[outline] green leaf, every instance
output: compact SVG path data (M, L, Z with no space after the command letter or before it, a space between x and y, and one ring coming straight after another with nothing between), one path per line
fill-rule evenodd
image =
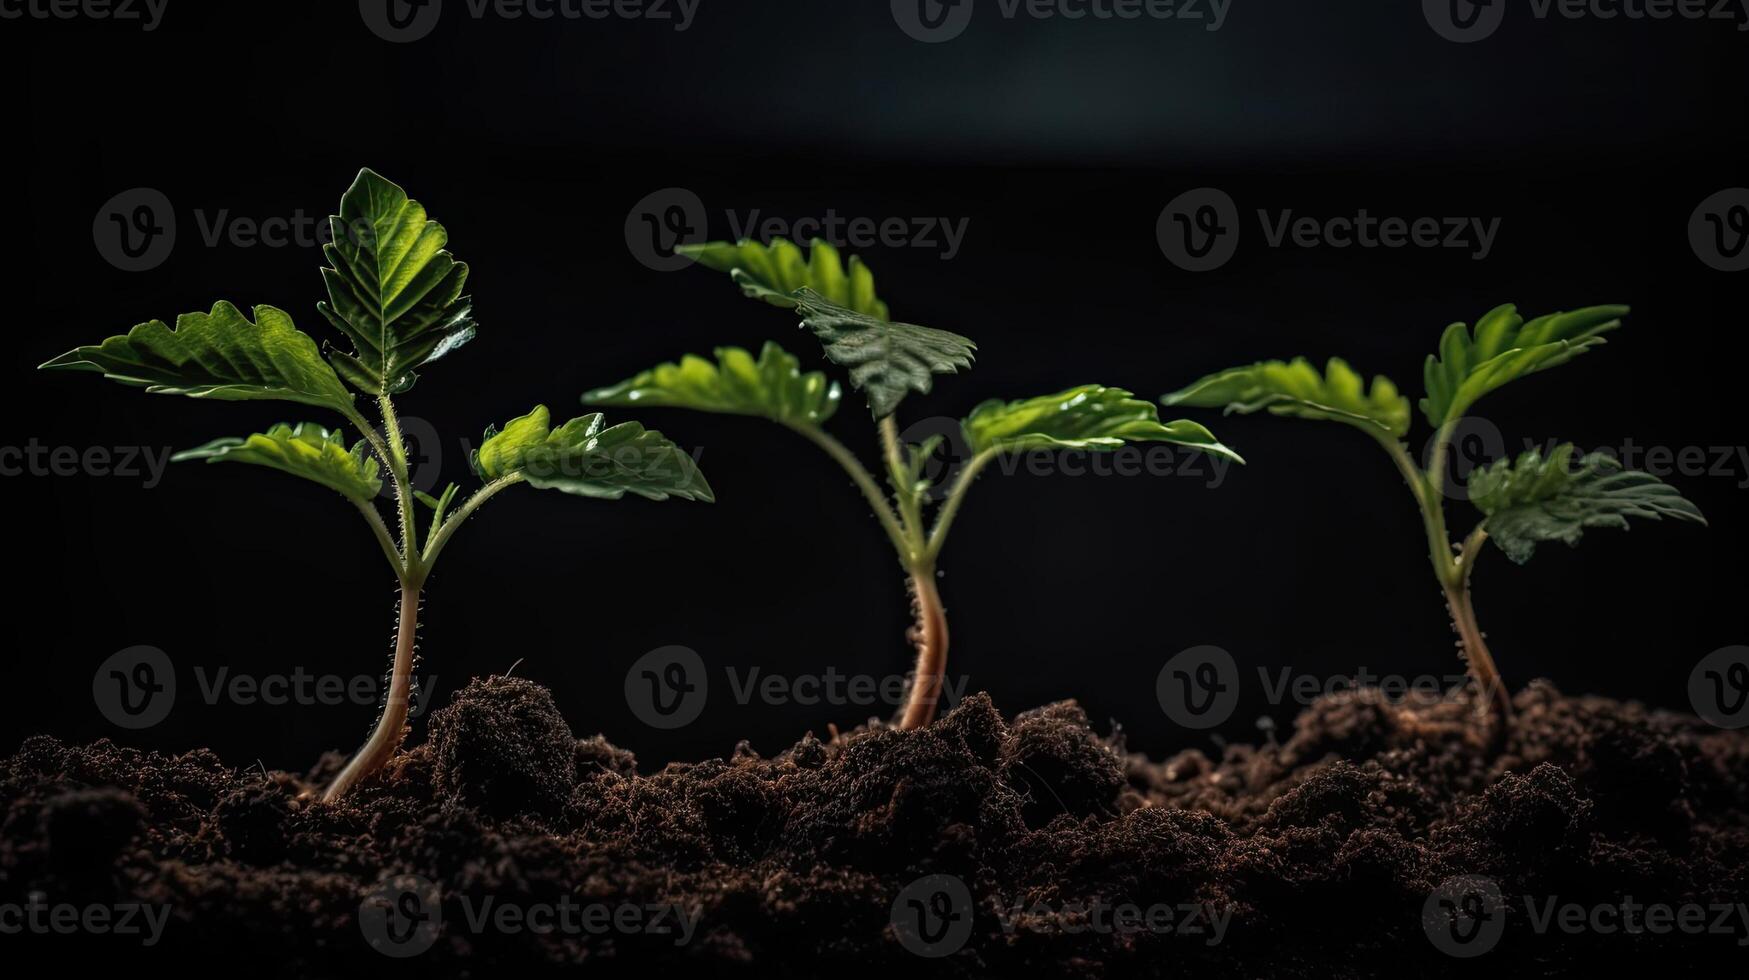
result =
M469 298L462 295L469 268L446 251L447 232L398 186L366 168L341 199L340 214L329 218L333 241L323 248L331 267L322 269L330 299L317 307L353 344L353 354L332 353L333 364L348 381L368 394L396 394L411 388L417 377L415 370L473 339L476 329Z
M97 372L124 384L144 387L150 392L223 400L288 400L350 413L353 397L322 357L314 340L296 328L289 315L272 306L256 306L253 323L229 302L218 302L208 314L191 313L179 316L174 330L158 319L137 325L124 335L110 337L98 345L80 347L43 364L41 368Z
M1603 333L1618 328L1629 307L1616 305L1596 306L1569 312L1550 314L1525 322L1512 305L1503 305L1487 313L1477 322L1473 333L1462 323L1450 324L1441 339L1439 354L1427 357L1424 372L1427 395L1419 404L1428 421L1437 428L1466 414L1470 407L1484 395L1516 379L1563 364L1592 347L1604 343Z
M790 425L823 423L835 413L841 399L841 388L822 372L801 372L798 359L774 343L766 342L756 362L748 351L735 347L716 348L717 363L689 354L676 363L665 363L613 386L593 390L582 395L583 404L613 406L646 405L689 408L711 412L760 416Z
M1531 558L1539 541L1560 541L1574 547L1586 528L1606 527L1628 529L1628 517L1659 519L1666 517L1706 524L1699 508L1652 474L1624 469L1618 460L1604 453L1589 454L1572 466L1573 444L1561 444L1546 456L1534 448L1514 460L1501 460L1473 475L1469 487L1471 499L1487 516L1484 529L1511 560L1522 565Z
M689 500L714 501L713 492L690 456L658 432L644 429L638 422L626 422L605 429L602 414L593 413L575 418L556 429L550 429L550 412L543 404L527 415L508 422L501 432L494 427L487 428L484 441L472 457L475 473L488 480L519 474L534 488L552 489L587 497L618 499L628 492L654 500L664 500L671 496Z
M200 447L175 454L171 461L239 462L266 466L319 483L354 501L369 504L383 486L378 474L379 464L362 439L348 450L342 429L330 431L313 423L302 423L294 426L283 423L244 438L221 438Z
M1217 440L1204 426L1184 419L1162 424L1154 404L1134 398L1127 390L1088 384L1053 395L1008 402L993 399L978 406L961 424L971 451L997 450L1007 452L1056 449L1110 450L1131 442L1165 442L1197 449L1244 463L1240 456Z
M1401 440L1409 431L1410 403L1390 380L1382 375L1374 377L1369 390L1360 376L1339 358L1330 358L1323 375L1304 357L1288 362L1270 361L1215 373L1161 399L1166 406L1220 407L1229 412L1249 413L1264 409L1278 415L1342 422Z
M883 320L890 319L887 305L876 296L872 272L854 255L845 269L834 246L817 238L811 244L811 255L804 259L801 248L784 239L774 239L769 246L746 239L736 243L716 242L679 246L676 250L712 270L728 272L746 295L783 308L795 308L795 291L810 288L836 305Z
M795 293L796 304L806 326L822 341L829 361L848 368L853 386L864 391L876 419L890 415L910 390L926 393L931 390L933 375L970 367L976 345L968 338L943 330L882 319L831 303L813 290L804 288Z

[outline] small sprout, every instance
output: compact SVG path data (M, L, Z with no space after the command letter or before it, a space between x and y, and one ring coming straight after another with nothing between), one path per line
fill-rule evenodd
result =
M400 601L389 684L373 734L326 790L323 798L334 801L385 764L401 745L410 707L421 591L439 554L461 524L497 492L517 483L609 500L631 493L651 499L712 500L711 490L689 456L660 435L629 422L607 428L599 414L585 415L553 430L544 406L488 435L475 460L475 470L486 482L451 512L461 488L453 483L438 498L411 488L405 447L392 397L412 389L419 370L469 341L477 334L470 299L463 294L469 268L446 251L447 232L396 185L366 169L341 199L340 214L329 219L334 241L323 248L330 266L322 270L330 298L317 308L351 345L352 351L323 350L280 309L258 305L252 321L226 301L215 304L210 313L181 315L174 329L157 320L51 360L43 368L97 372L148 391L219 400L283 400L333 411L364 435L348 449L344 433L312 423L282 424L243 438L221 438L174 459L252 463L313 481L341 494L360 511L399 580ZM391 533L375 503L385 472L396 499L398 534ZM382 432L358 408L352 388L376 400ZM419 508L429 509L424 547L419 546Z
M1341 422L1369 434L1392 458L1407 481L1421 511L1434 570L1444 592L1470 671L1494 712L1509 717L1512 707L1476 618L1470 593L1470 578L1482 544L1490 538L1516 563L1528 561L1539 541L1561 541L1575 546L1587 527L1627 527L1627 517L1673 518L1705 524L1699 509L1653 475L1623 469L1615 459L1596 453L1573 463L1574 447L1565 443L1545 455L1535 450L1477 471L1469 483L1469 497L1485 517L1459 545L1449 538L1443 504L1446 458L1460 422L1478 399L1509 382L1565 363L1606 341L1602 335L1620 327L1625 306L1599 306L1525 320L1509 304L1490 311L1471 330L1461 322L1446 328L1438 354L1427 357L1424 374L1427 393L1418 405L1435 432L1426 470L1415 463L1404 445L1412 415L1408 401L1388 378L1375 377L1369 386L1341 359L1331 359L1322 375L1305 359L1266 362L1213 374L1161 399L1168 406L1222 407L1229 412L1269 411L1281 415Z
M931 524L924 515L936 495L926 466L942 442L938 436L916 445L903 445L894 413L907 394L930 392L935 376L970 369L976 344L956 333L892 320L886 303L876 296L872 272L855 256L845 265L832 245L815 240L807 256L793 243L777 239L768 245L753 242L704 244L681 249L708 268L729 273L747 296L799 314L802 325L821 341L827 360L847 370L851 385L864 393L879 432L887 489L823 426L836 412L843 396L839 385L821 372L802 372L797 358L768 341L757 356L736 347L717 348L714 361L691 354L582 396L585 404L607 406L662 406L762 417L781 424L819 446L848 473L874 510L906 573L914 623L909 635L917 651L913 684L900 724L907 729L926 725L934 718L945 675L949 631L938 588L938 559L951 526L977 474L1002 454L1047 450L1108 451L1129 442L1167 442L1242 461L1200 424L1188 421L1160 422L1156 406L1119 389L1088 384L1049 396L979 405L960 425L970 455L948 489Z

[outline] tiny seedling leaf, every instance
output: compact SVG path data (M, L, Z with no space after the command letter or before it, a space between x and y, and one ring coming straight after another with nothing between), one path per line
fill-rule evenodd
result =
M1532 557L1539 541L1559 541L1576 546L1586 528L1628 528L1628 517L1658 519L1666 517L1706 524L1699 508L1652 474L1624 469L1616 458L1602 453L1590 454L1573 465L1574 445L1562 444L1546 455L1534 448L1514 460L1504 459L1476 473L1469 485L1471 499L1488 517L1483 527L1510 559L1522 565Z
M206 314L192 313L179 316L174 330L158 319L137 325L125 335L112 336L98 345L79 347L44 364L41 368L98 372L111 379L152 392L222 400L288 400L349 413L354 398L320 354L315 340L295 327L289 314L270 306L256 306L253 323L229 302L219 302Z
M314 423L286 424L273 425L267 432L252 434L244 438L220 438L200 447L177 453L171 459L176 462L204 460L210 463L235 462L262 465L321 484L360 504L369 504L381 490L382 482L378 475L379 463L362 440L348 449L342 429L330 431Z
M911 389L923 394L931 391L934 374L950 374L971 366L976 345L966 337L943 330L882 319L831 303L813 290L804 288L794 295L805 326L823 342L827 359L848 369L853 386L864 391L876 419L890 415Z
M1161 423L1155 405L1135 398L1129 391L1089 384L1052 395L1007 402L992 400L977 406L961 425L968 445L973 452L992 450L1011 452L1057 449L1110 450L1129 442L1165 442L1189 447L1243 462L1236 452L1220 443L1208 429L1187 419Z
M798 359L775 344L767 341L756 361L747 350L735 347L716 348L717 363L689 354L676 363L665 363L616 385L595 389L582 396L585 405L683 407L711 412L759 416L790 425L817 425L832 417L841 401L841 388L822 372L801 372Z
M746 240L735 243L717 242L680 246L678 251L708 268L729 273L746 295L783 308L796 307L795 291L808 287L833 304L883 320L890 319L887 305L876 296L873 273L854 255L845 268L835 247L817 238L811 244L810 255L804 259L801 248L789 241L776 238L768 245Z
M1426 395L1419 404L1428 421L1437 428L1463 416L1480 397L1516 379L1566 363L1592 347L1605 342L1604 333L1619 327L1629 307L1616 305L1595 306L1574 311L1545 315L1526 323L1511 304L1495 308L1477 321L1473 333L1464 323L1453 323L1443 334L1438 355L1428 355L1424 370Z
M1211 374L1185 388L1162 397L1161 402L1168 406L1219 407L1228 412L1249 413L1264 409L1278 415L1342 422L1401 440L1409 431L1410 403L1386 376L1375 376L1369 389L1360 375L1339 358L1330 359L1322 376L1306 358L1297 358L1290 362L1270 361Z
M691 456L657 432L630 421L606 428L601 414L593 413L575 418L556 429L550 427L550 412L543 404L526 415L508 422L502 431L489 426L481 446L473 454L473 470L485 480L519 475L531 486L601 499L618 499L629 492L655 501L672 497L709 502L715 497Z
M447 232L396 184L365 168L341 199L340 214L330 217L332 240L323 251L331 266L322 270L330 299L317 307L353 344L353 353L332 352L333 364L350 383L371 395L396 394L411 388L417 377L415 369L439 358L473 338L476 329L469 298L462 295L469 268L446 251Z

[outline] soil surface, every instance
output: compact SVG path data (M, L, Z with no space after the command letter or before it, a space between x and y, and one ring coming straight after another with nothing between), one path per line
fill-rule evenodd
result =
M1566 697L1540 682L1517 695L1515 724L1495 737L1479 735L1467 696L1393 704L1371 689L1328 696L1306 709L1282 744L1228 747L1218 760L1192 750L1158 763L1126 751L1121 736L1095 734L1078 705L1062 702L1005 719L985 696L972 697L928 729L905 733L874 724L822 742L810 736L772 759L750 752L640 776L634 758L598 737L576 739L545 689L521 679L477 679L430 719L428 738L338 806L313 803L306 794L343 762L337 753L303 776L230 767L206 749L172 756L36 736L0 764L0 953L37 947L63 965L109 956L132 967L195 961L247 975L336 976L585 974L704 976L1326 976L1563 975L1598 966L1670 976L1742 975L1749 954L1749 735L1607 699ZM95 936L68 917L97 914L113 920Z

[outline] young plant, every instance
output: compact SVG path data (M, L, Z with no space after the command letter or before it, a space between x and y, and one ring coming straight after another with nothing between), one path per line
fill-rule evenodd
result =
M1468 484L1468 496L1484 517L1459 545L1448 534L1443 502L1448 451L1463 419L1480 397L1512 381L1565 363L1605 341L1603 334L1619 327L1627 306L1599 306L1523 320L1510 304L1484 314L1473 331L1460 322L1446 328L1437 354L1427 357L1424 371L1426 391L1418 406L1435 431L1425 470L1416 464L1403 444L1412 420L1409 402L1389 379L1378 375L1369 386L1343 360L1332 358L1322 375L1302 357L1288 363L1272 361L1213 374L1161 399L1168 406L1218 407L1245 413L1266 409L1277 415L1342 422L1371 436L1395 461L1419 506L1433 563L1470 671L1492 709L1510 717L1511 704L1477 620L1470 594L1470 578L1484 541L1491 539L1514 563L1527 563L1539 542L1560 541L1575 546L1587 527L1627 527L1627 517L1673 518L1705 524L1699 509L1653 475L1625 469L1607 454L1592 454L1574 462L1574 446L1565 443L1545 454L1536 449L1478 470Z
M325 790L324 799L335 800L385 764L404 739L412 686L421 592L436 560L461 524L498 492L518 484L608 500L629 493L651 499L713 500L709 486L686 451L633 421L606 427L600 414L582 415L554 429L545 405L506 424L502 431L489 427L471 465L484 483L452 510L461 488L453 483L437 498L414 490L393 398L411 390L420 370L475 337L471 298L463 294L469 268L446 251L447 232L398 186L367 169L360 173L331 219L332 243L324 246L328 300L316 307L352 348L323 350L279 308L257 305L252 321L229 302L217 302L210 312L180 315L174 329L157 319L50 360L42 368L96 372L145 391L224 401L280 400L323 409L354 425L364 438L348 447L345 433L313 423L281 424L247 437L220 439L172 458L262 465L321 484L345 497L362 515L399 581L399 605L388 692L372 736ZM393 535L375 505L387 471L399 527ZM362 413L352 388L375 404L382 431Z
M1054 394L1011 402L989 401L977 406L961 425L969 454L930 524L924 515L936 494L926 466L943 441L938 435L916 445L903 445L894 412L908 393L929 393L934 375L956 373L971 366L975 343L958 334L890 319L887 304L876 296L872 272L855 256L845 266L832 246L816 239L806 257L797 245L780 239L766 245L753 242L702 244L681 249L707 268L728 272L747 296L799 314L802 324L822 342L827 360L846 369L852 385L864 393L878 429L890 497L854 454L822 427L839 408L841 387L821 372L802 373L797 358L768 341L757 358L739 347L717 348L714 361L691 355L582 396L585 404L606 406L657 405L762 417L785 426L821 448L846 471L868 501L893 546L907 578L914 623L909 635L916 651L915 674L900 725L907 730L928 724L935 716L947 664L948 628L936 581L937 562L950 529L974 480L989 463L1003 454L1047 450L1108 451L1129 442L1166 442L1242 461L1202 426L1190 421L1160 422L1155 406L1119 389L1089 384Z

